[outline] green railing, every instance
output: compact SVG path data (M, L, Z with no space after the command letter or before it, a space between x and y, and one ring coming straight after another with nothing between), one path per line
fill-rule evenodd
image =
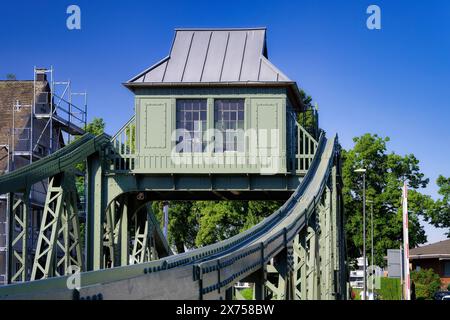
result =
M136 126L135 115L133 115L131 119L112 137L111 141L114 151L111 156L113 161L111 170L117 172L135 170L136 154Z
M315 155L318 146L318 142L314 139L312 135L305 130L299 123L296 123L297 129L297 142L296 165L296 173L302 175L306 174L310 167Z

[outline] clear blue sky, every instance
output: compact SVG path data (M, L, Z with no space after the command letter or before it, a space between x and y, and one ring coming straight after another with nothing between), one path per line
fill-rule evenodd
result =
M173 29L177 27L247 27L264 26L268 28L268 50L270 60L309 93L319 105L321 126L330 134L337 132L344 147L351 147L353 137L368 132L391 137L390 149L400 154L413 153L420 159L422 171L432 180L426 193L436 196L435 180L439 174L450 175L450 1L391 1L322 1L314 0L292 1L174 1L126 1L42 0L38 1L2 1L0 5L0 79L8 73L15 73L18 79L32 79L34 66L54 66L56 77L60 80L72 79L75 90L87 90L89 94L89 118L96 116L105 118L108 133L114 133L133 113L133 96L120 84L167 55L173 38ZM366 29L366 9L372 3L381 7L382 30L371 30ZM70 31L66 27L66 7L75 3L81 7L81 30ZM444 238L443 232L426 227L430 242Z

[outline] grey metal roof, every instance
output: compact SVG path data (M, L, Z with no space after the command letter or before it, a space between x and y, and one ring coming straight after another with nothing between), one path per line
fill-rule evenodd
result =
M266 45L266 28L254 28L252 29L175 29L175 36L169 56L165 58L128 81L127 84L186 83L257 82L293 82L268 60Z

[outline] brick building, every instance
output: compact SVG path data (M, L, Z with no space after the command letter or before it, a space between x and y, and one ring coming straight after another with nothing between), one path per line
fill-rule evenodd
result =
M40 159L64 146L63 132L73 135L83 133L82 129L71 122L72 113L68 107L69 112L60 106L61 102L71 106L70 98L57 97L52 91L54 87L52 80L46 78L49 70L43 69L35 69L34 80L0 80L0 175L10 172ZM9 200L7 195L0 195L0 285L6 284L8 280L7 275L16 273L21 265L14 256L8 264L8 239L14 239L21 230L16 220L9 228L8 223L8 206ZM35 248L44 207L47 184L47 180L31 186L29 198L28 235L27 261L32 261L34 253L31 248ZM13 247L19 251L22 247L22 241L16 241ZM30 270L26 270L25 274L29 274ZM62 113L69 117L63 118ZM57 106L55 100L59 99Z
M442 288L445 289L450 283L450 239L431 244L416 248L410 250L410 262L412 266L412 270L427 269L431 268L440 276L441 280Z

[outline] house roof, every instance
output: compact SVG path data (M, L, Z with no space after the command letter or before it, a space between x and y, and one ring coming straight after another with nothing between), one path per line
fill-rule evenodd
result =
M450 259L450 239L445 240L427 245L421 247L410 249L410 258L413 259L439 258L446 258Z
M266 41L266 28L251 28L249 29L176 29L173 44L168 56L128 81L126 85L135 84L168 83L172 84L187 83L237 83L246 82L265 83L284 82L291 83L292 81L268 60Z

